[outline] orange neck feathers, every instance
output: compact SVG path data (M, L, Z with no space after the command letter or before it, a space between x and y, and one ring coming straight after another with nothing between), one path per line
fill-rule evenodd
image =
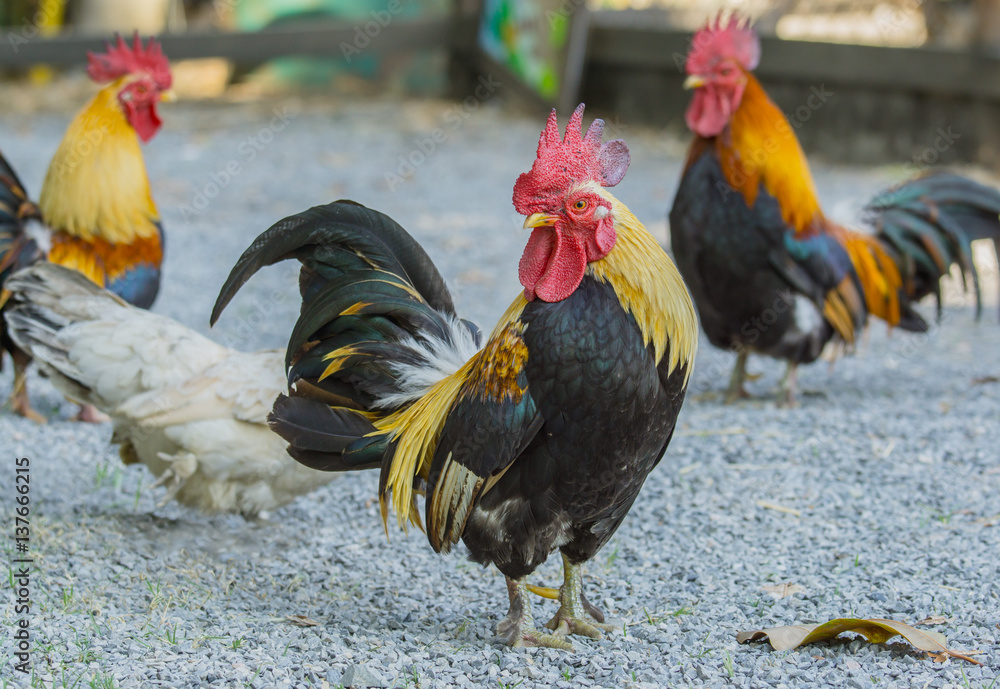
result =
M733 114L727 128L716 138L715 147L724 173L730 185L742 194L748 206L754 205L761 181L768 193L777 199L785 222L799 232L813 233L823 221L823 214L818 201L814 183L805 156L787 119L768 97L754 75L746 72L747 82L740 105Z
M158 213L153 200L138 138L118 104L117 94L131 77L125 76L103 88L74 118L51 162L41 191L39 205L46 222L53 230L88 241L101 239L113 244L130 243L138 239L158 238Z

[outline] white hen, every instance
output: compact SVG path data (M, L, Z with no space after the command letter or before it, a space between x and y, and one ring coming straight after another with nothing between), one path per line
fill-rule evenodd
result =
M286 390L282 350L242 353L220 345L169 318L133 307L76 272L51 263L38 263L14 275L4 285L11 294L5 314L12 339L29 353L61 392L76 402L92 404L110 416L115 430L111 439L119 444L124 463L143 462L169 489L160 504L172 499L207 512L238 512L249 518L276 507L331 481L337 475L307 468L286 454L286 442L268 428L266 417L276 396Z

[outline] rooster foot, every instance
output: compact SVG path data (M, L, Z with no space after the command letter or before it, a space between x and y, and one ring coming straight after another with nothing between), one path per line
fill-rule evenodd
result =
M797 363L789 360L786 371L780 385L782 399L779 399L779 406L790 409L798 407L797 396Z
M26 384L27 370L30 360L27 354L15 348L11 353L13 364L14 373L13 390L8 401L13 412L38 424L47 424L47 419L31 407Z
M514 580L508 577L506 581L510 602L509 614L497 625L496 631L499 638L505 645L516 648L527 647L545 647L566 650L572 650L572 644L559 636L540 632L535 628L529 600L527 596L527 585L523 579Z
M72 421L88 423L105 423L111 420L109 416L99 411L95 406L88 404L82 404L76 415L71 418Z
M603 639L603 632L610 632L616 629L615 625L605 623L605 615L588 601L582 590L582 567L571 563L567 557L563 554L564 574L564 584L559 590L560 609L545 626L554 632L556 637L564 637L570 634L582 635L594 639Z
M29 401L26 393L16 393L10 397L9 403L14 413L38 424L46 424L48 419L32 408Z
M755 380L763 374L748 374L746 370L746 365L748 360L749 352L745 350L738 353L737 360L730 378L730 382L725 399L725 404L731 404L742 399L752 399L752 397L746 390L744 386L744 380Z
M163 498L157 502L156 507L163 507L174 497L183 485L185 481L193 475L197 469L197 458L194 454L185 452L172 455L159 451L156 456L163 461L170 463L170 465L152 486L153 489L167 484L167 491Z

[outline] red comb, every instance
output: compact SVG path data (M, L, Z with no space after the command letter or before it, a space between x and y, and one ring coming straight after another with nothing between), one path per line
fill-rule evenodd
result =
M606 187L614 186L621 181L630 161L628 149L623 141L616 140L601 144L604 122L599 119L594 120L586 134L582 136L582 118L585 106L581 103L573 113L566 128L564 137L560 138L556 109L553 109L540 136L535 160L530 171L519 176L513 190L513 203L519 213L527 215L544 209L540 206L553 195L564 192L571 184L593 180Z
M148 74L156 83L159 88L164 90L170 88L172 81L169 65L160 45L154 38L150 38L147 45L143 47L138 31L134 35L133 45L130 47L120 34L116 34L116 45L106 42L106 52L100 53L88 52L88 63L87 72L91 79L99 83L114 81L124 75L141 72Z
M759 62L761 51L759 39L750 26L750 20L733 13L726 22L721 12L714 22L710 20L707 25L694 35L691 48L688 54L685 68L688 74L707 74L715 63L723 59L734 59L746 70L750 71L756 68Z

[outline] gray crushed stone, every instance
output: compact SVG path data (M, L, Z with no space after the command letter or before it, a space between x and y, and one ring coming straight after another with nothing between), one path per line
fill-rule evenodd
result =
M801 386L822 396L805 396L798 409L777 408L772 393L783 371L776 361L753 360L755 400L732 408L718 401L734 358L703 343L677 435L618 534L588 567L587 594L623 627L603 641L577 640L575 652L505 649L492 631L507 607L501 576L467 562L460 552L435 556L420 533L391 530L388 544L379 521L375 474L347 476L253 524L235 516L206 517L172 503L159 509L145 468L120 463L107 426L69 423L73 408L37 375L29 381L36 406L53 420L43 427L0 412L3 535L13 522L13 457L31 457L34 675L25 679L12 669L14 606L8 576L0 582L0 686L199 687L853 687L992 687L1000 665L1000 356L995 267L987 276L987 312L976 325L970 302L952 290L942 326L925 337L894 333L877 324L856 356L802 369ZM426 248L453 287L460 313L488 330L518 289L516 264L526 237L510 204L512 183L531 163L541 122L488 101L451 129L452 103L356 99L333 103L288 98L249 104L180 104L162 110L166 128L146 149L147 164L168 235L164 286L155 309L204 332L216 292L239 254L260 231L287 214L344 196L378 208L403 223ZM937 616L952 648L981 651L982 668L953 660L935 663L899 640L877 647L849 637L788 652L735 642L736 631L846 616L890 618L910 623ZM282 347L297 309L293 268L281 265L252 279L211 335L240 348ZM633 167L616 193L660 239L683 159L683 143L659 132L616 124L632 149ZM2 149L36 196L49 159L68 121L68 113L0 117ZM850 221L875 190L905 173L901 170L814 166L824 204L834 217ZM437 127L446 139L392 191L386 178ZM269 124L276 106L297 114L251 161L242 144ZM558 583L558 557L537 573L538 582ZM201 190L208 205L196 213L186 211ZM785 598L763 589L783 584L795 587ZM555 612L552 601L539 601L537 618ZM9 366L0 376L0 391L10 390ZM214 191L232 162L239 171ZM307 617L315 626L295 625L292 615ZM3 538L4 560L12 558L10 540Z

